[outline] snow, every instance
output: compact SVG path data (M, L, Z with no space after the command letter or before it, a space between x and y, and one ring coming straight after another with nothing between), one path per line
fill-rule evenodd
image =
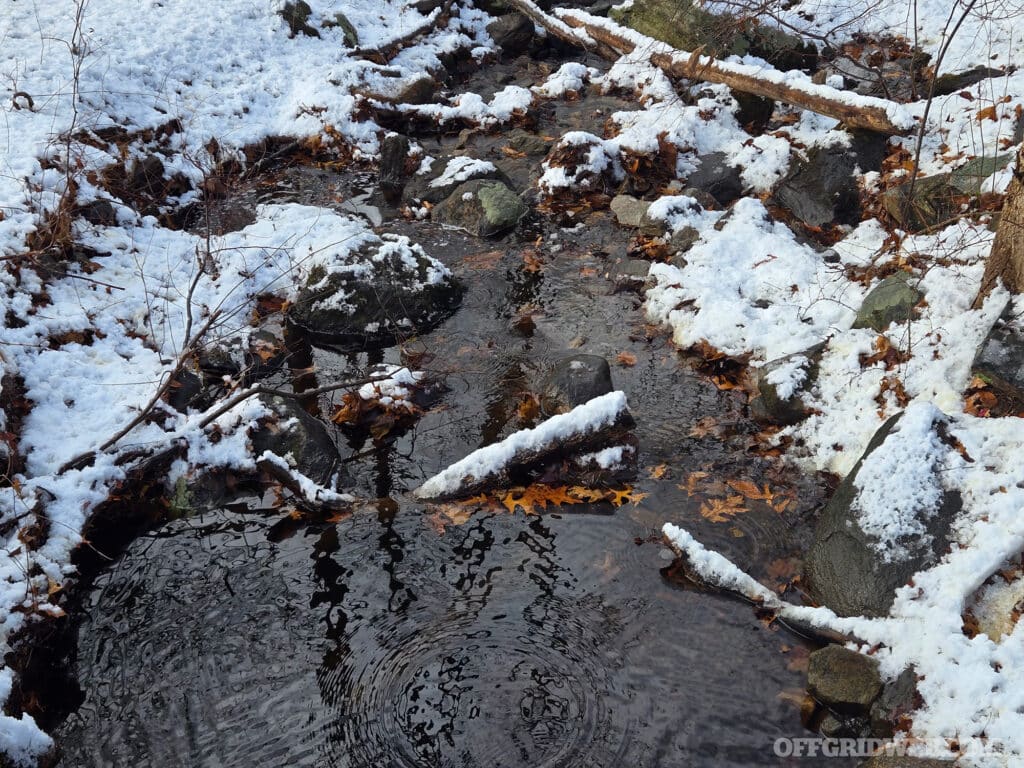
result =
M381 364L372 368L368 375L378 380L362 385L357 393L362 400L378 402L385 406L402 408L408 410L416 408L410 399L415 389L421 386L426 377L424 372L411 370L405 366L389 364Z
M443 187L451 184L455 184L483 174L496 172L496 168L491 162L460 156L451 159L441 174L430 182L429 187Z
M617 390L592 399L563 414L553 416L536 427L515 432L503 440L475 451L424 482L415 492L419 498L439 498L456 493L469 481L478 482L498 475L520 454L551 447L570 436L591 434L611 425L628 410L625 394Z

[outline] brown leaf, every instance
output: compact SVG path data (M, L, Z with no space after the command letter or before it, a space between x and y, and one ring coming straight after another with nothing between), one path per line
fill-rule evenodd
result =
M667 470L667 464L662 463L656 466L648 468L648 472L651 479L660 480L665 474Z
M977 111L976 118L979 122L988 119L995 121L997 120L996 107L993 105Z
M635 354L627 351L621 351L616 356L616 362L620 365L626 367L633 367L637 362L637 358Z
M748 511L746 507L742 505L743 497L737 495L735 496L730 496L724 499L710 499L702 503L699 511L704 518L712 522L719 523L726 522L736 515Z

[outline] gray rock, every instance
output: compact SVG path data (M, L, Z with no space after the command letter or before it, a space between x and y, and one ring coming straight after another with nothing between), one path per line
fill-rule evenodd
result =
M293 0L285 3L279 14L286 21L290 32L289 36L293 38L300 33L313 37L320 37L319 32L308 23L312 10L309 4L304 0Z
M700 206L706 210L714 210L719 207L718 202L714 197L704 190L699 189L691 186L683 189L681 194L695 199Z
M205 345L200 349L198 356L198 367L205 376L218 380L224 376L238 376L244 369L246 364L245 355L241 338L221 339L213 343Z
M759 395L751 401L751 409L754 416L759 420L785 425L792 425L802 420L808 414L802 396L816 381L821 358L825 345L821 343L803 352L792 354L767 363L757 371L755 381ZM804 382L785 398L780 392L778 386L771 382L772 374L780 369L798 362L798 358L803 358L806 362L803 367L804 373Z
M492 180L508 183L505 177L494 165L489 169L476 169L462 173L466 178L441 184L437 183L444 173L448 164L455 157L444 157L435 159L428 173L412 177L406 185L402 197L409 204L427 202L434 206L440 203L450 196L458 187L467 182L475 180Z
M909 181L885 191L879 198L886 212L901 228L910 232L915 232L933 227L950 220L960 212L960 197L964 194L952 184L948 173L935 176L920 178L915 181L912 189Z
M1009 166L1015 158L1015 152L1008 152L996 156L976 157L948 174L949 184L964 194L975 196L981 194L981 185L987 178Z
M975 357L973 368L974 373L994 383L1002 389L1017 393L1024 397L1024 333L1021 329L1019 319L1014 315L1012 304L1008 304L1007 308L993 326Z
M381 156L379 166L379 185L386 200L393 202L400 197L406 181L406 164L410 149L410 142L408 138L396 133L388 133L381 142Z
M506 56L515 56L527 50L530 46L534 37L534 25L532 21L518 13L510 13L496 19L487 24L486 31Z
M131 167L128 179L131 190L156 198L163 197L166 187L166 181L164 177L165 167L160 157L155 154L151 154L140 160L136 158Z
M394 102L400 104L410 104L414 105L431 103L434 99L439 84L430 75L424 74L414 78L400 89L394 98Z
M326 29L335 28L340 28L342 32L345 45L350 48L356 48L359 44L358 32L345 15L341 12L337 12L332 19L326 20L322 23L322 27Z
M381 247L379 243L342 256L339 267L365 265L369 274L341 269L328 275L314 269L289 311L289 320L314 338L334 345L363 347L393 342L397 338L427 331L448 317L458 305L463 289L453 277L433 283L427 279L437 263L418 248L413 249L414 266L406 262L407 252L394 252L379 260L374 259ZM345 297L343 302L323 301L336 296Z
M331 487L333 477L338 473L341 462L337 448L324 423L309 414L293 399L274 396L263 396L262 401L274 412L275 416L262 422L251 436L253 451L257 457L268 449L280 457L286 457L290 454L297 470L322 486Z
M88 222L99 226L115 226L118 220L116 210L110 201L102 199L97 199L81 205L78 210L80 215Z
M819 727L820 734L828 738L862 738L868 733L868 723L865 717L845 717L829 712L822 721Z
M865 655L837 645L829 645L810 654L808 666L808 690L814 698L837 713L851 715L865 715L882 690L882 682L876 660Z
M478 237L488 237L500 234L514 227L527 212L527 207L519 197L502 182L493 180L474 180L462 183L443 201L432 209L431 218L436 222L461 228Z
M613 391L610 366L606 359L600 356L585 354L576 354L562 359L557 362L542 382L541 389L541 408L544 415L549 416L565 412L596 397Z
M739 169L728 164L728 156L723 152L712 152L700 158L701 165L687 177L686 184L690 187L694 187L711 195L719 205L726 206L742 196L744 188Z
M908 557L886 562L876 548L876 542L859 527L854 507L857 491L854 483L865 458L881 445L899 421L901 415L896 415L883 424L870 442L858 463L840 485L822 512L816 525L815 536L804 563L803 582L812 598L842 616L865 615L871 617L887 616L895 597L895 590L906 584L914 574L937 561L947 546L949 528L963 504L957 492L945 492L938 510L930 510L925 525L926 535L915 542L908 542Z
M894 726L898 718L904 715L909 715L915 708L917 694L916 681L916 675L913 669L906 669L893 681L886 683L881 694L872 705L870 712L870 725L872 735L877 738L891 738L895 731Z
M683 254L690 250L700 239L700 234L698 230L693 227L687 225L676 231L670 237L670 245L676 254Z
M531 157L546 156L552 145L551 142L536 134L530 133L520 128L515 128L510 133L508 137L508 146L514 150L522 152Z
M906 272L900 271L882 280L865 298L858 313L852 328L872 328L880 333L884 331L893 323L906 323L912 316L913 308L923 299L923 294L909 284L909 276Z
M613 282L615 292L626 291L640 291L648 284L651 263L642 259L627 259L616 264L611 273L611 278Z
M734 90L732 94L738 105L737 111L735 115L737 122L749 132L755 135L762 134L770 122L776 103L770 99Z
M203 384L199 375L183 367L172 380L166 396L167 403L176 410L182 413L186 413L190 405L194 404L203 391Z
M651 203L647 202L628 195L617 195L611 200L610 208L615 215L617 221L620 226L632 228L639 228L643 222Z
M788 209L805 224L818 227L832 223L853 223L860 220L859 190L854 172L858 169L862 172L879 169L885 150L885 138L867 137L862 135L853 138L850 148L837 146L812 149L805 160L801 160L795 164L774 194L775 201Z

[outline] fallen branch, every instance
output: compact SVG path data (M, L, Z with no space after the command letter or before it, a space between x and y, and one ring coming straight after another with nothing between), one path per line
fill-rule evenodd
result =
M467 497L483 490L507 484L512 473L550 459L596 449L620 441L634 424L623 392L611 392L588 401L569 412L552 417L534 428L521 430L499 442L477 450L426 481L414 492L418 498L439 500Z
M854 94L809 82L804 74L730 63L694 52L682 51L607 19L572 9L558 9L556 17L544 13L529 0L507 0L515 7L556 36L605 55L611 50L614 58L641 50L647 54L651 63L673 77L723 84L739 91L779 101L837 119L849 126L889 135L906 135L913 130L915 123L901 105L884 99Z
M319 485L311 479L290 466L285 459L269 451L265 451L256 461L257 468L267 474L293 493L303 506L317 512L348 510L356 498L348 494L340 493Z

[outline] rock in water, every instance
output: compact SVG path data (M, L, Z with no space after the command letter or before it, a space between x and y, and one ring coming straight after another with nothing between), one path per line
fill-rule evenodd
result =
M406 237L386 234L381 237L370 234L360 247L326 255L308 270L305 282L289 312L290 321L318 340L341 346L371 346L394 342L395 338L417 334L430 329L450 315L461 299L462 288L447 268Z
M394 133L388 133L381 142L381 156L379 166L379 182L382 193L389 202L394 202L398 200L406 181L406 164L410 149L410 142L408 138L400 134Z
M882 684L876 660L858 652L836 645L830 645L810 654L808 666L808 689L812 696L830 708L842 714L862 715L867 713L872 703L882 691Z
M321 486L332 487L332 482L341 464L339 453L324 424L301 408L294 399L265 395L263 402L275 413L275 417L263 421L251 437L254 455L258 457L267 450L285 459L291 456L295 469Z
M488 237L500 234L514 227L527 212L527 207L517 195L502 182L490 180L473 180L461 184L443 201L432 209L431 217L434 221L463 229L477 237Z
M415 175L407 184L403 194L404 201L411 205L418 205L424 202L436 205L448 197L463 183L476 180L493 180L505 183L506 178L493 163L463 155L459 155L446 159L440 158L434 161L429 172Z
M575 354L558 361L543 381L541 387L541 407L544 414L549 416L567 411L594 398L614 390L610 366L607 360L601 356L586 354Z

